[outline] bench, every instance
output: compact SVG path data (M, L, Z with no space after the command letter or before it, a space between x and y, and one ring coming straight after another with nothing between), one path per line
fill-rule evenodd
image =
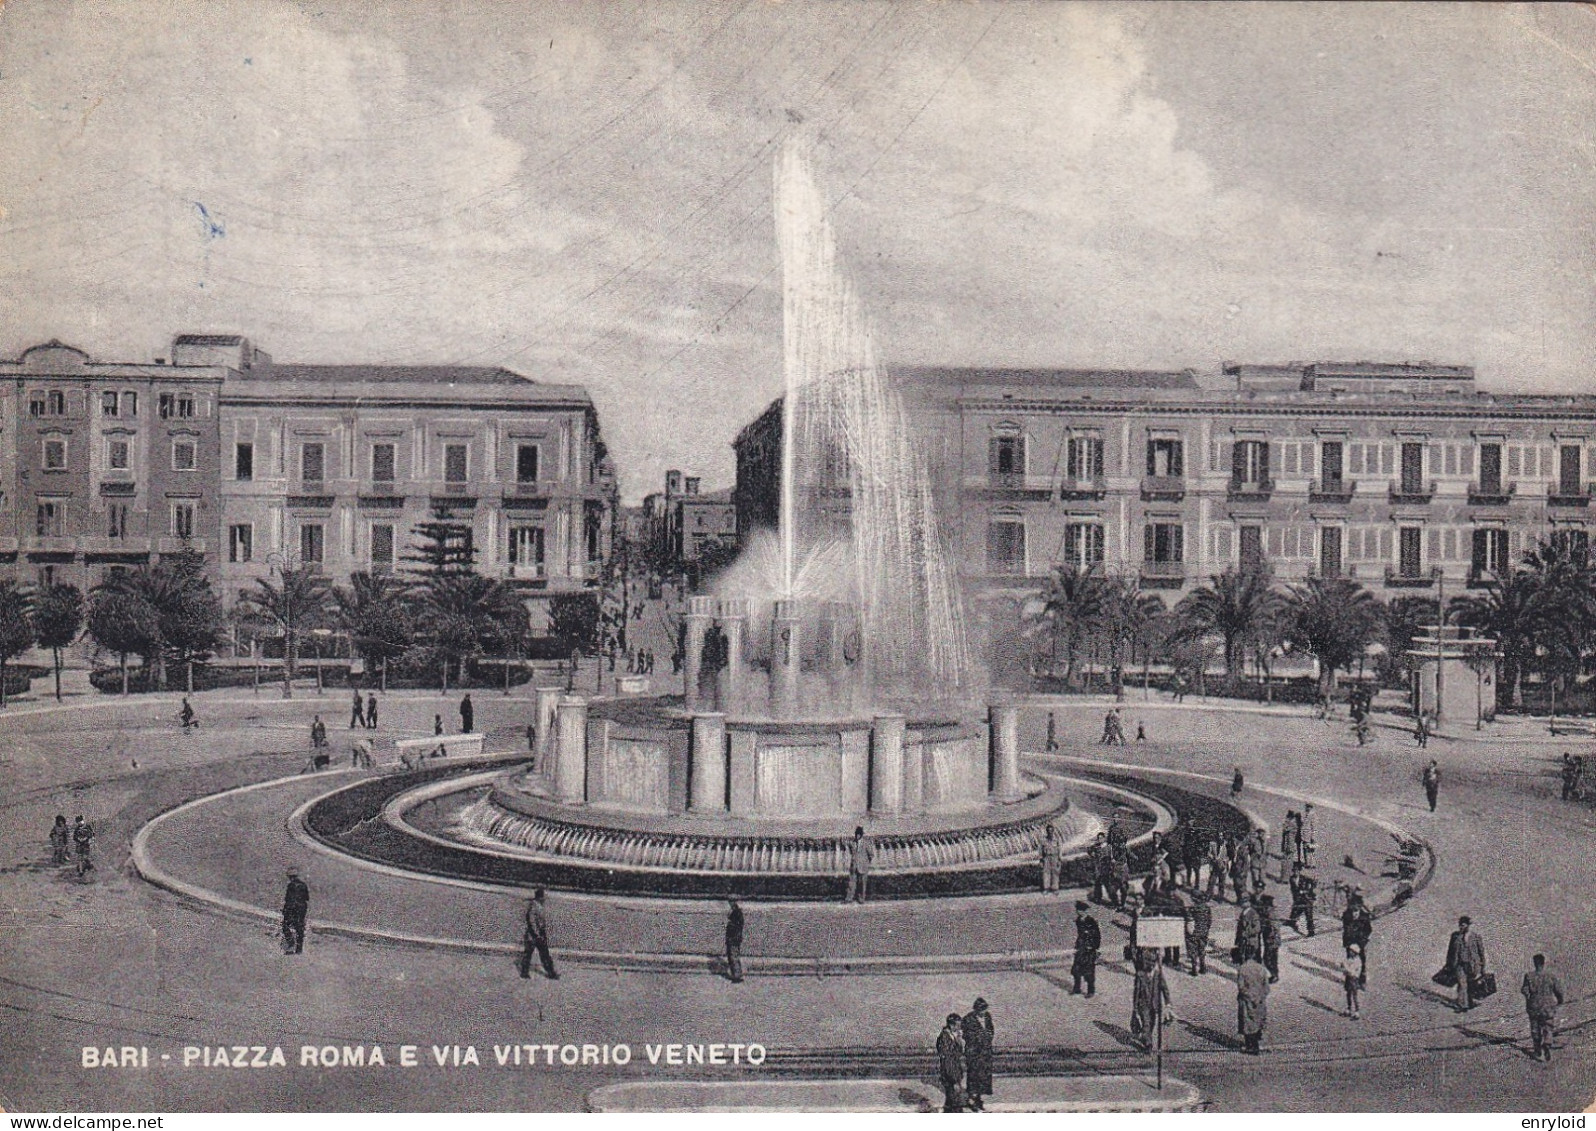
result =
M407 768L414 769L426 759L433 756L454 757L467 757L480 756L483 752L483 735L478 733L433 736L423 738L399 739L394 744L397 760Z

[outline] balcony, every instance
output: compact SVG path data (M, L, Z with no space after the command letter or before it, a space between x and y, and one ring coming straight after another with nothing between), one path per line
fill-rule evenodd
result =
M79 538L75 536L49 535L24 536L21 540L21 552L33 554L75 554L79 547Z
M507 494L522 498L547 498L552 494L553 482L545 480L541 481L517 481L510 485Z
M1160 500L1165 501L1177 501L1183 499L1187 489L1184 476L1144 476L1141 482L1140 492L1143 500L1148 501Z
M1389 502L1394 505L1404 505L1427 504L1431 502L1436 490L1435 481L1428 482L1403 480L1390 483Z
M546 581L548 576L546 566L539 564L534 565L520 564L511 564L506 566L505 576L510 580L527 582Z
M1470 483L1468 490L1468 501L1470 505L1507 505L1516 494L1517 482L1493 483Z
M187 549L199 554L207 553L208 544L207 540L202 538L188 538L164 536L158 539L157 549L160 554L178 554Z
M367 480L362 482L358 491L362 496L377 497L402 497L404 493L400 485L394 480Z
M1177 589L1183 587L1186 576L1184 561L1144 561L1140 568L1140 579L1143 587L1152 588Z
M1313 504L1336 505L1345 505L1351 502L1356 490L1356 481L1344 479L1322 479L1311 481L1308 488L1309 502Z
M1227 496L1229 501L1267 501L1275 488L1274 480L1266 478L1259 480L1239 480L1233 478L1227 484Z
M1547 505L1558 507L1585 507L1589 505L1592 489L1596 484L1586 484L1582 489L1578 484L1566 484L1558 483L1548 487Z
M1107 491L1106 479L1100 476L1092 478L1064 478L1060 484L1060 498L1064 500L1088 500L1105 498Z
M982 498L998 501L1050 501L1054 495L1054 482L1050 476L1035 476L1016 473L992 472L986 475L966 477L965 488L974 490Z
M101 536L87 536L82 539L82 552L87 555L129 555L148 556L153 542L148 537L126 537L116 538Z
M1384 583L1387 588L1429 589L1435 585L1435 578L1432 572L1416 573L1409 573L1387 566L1384 571Z

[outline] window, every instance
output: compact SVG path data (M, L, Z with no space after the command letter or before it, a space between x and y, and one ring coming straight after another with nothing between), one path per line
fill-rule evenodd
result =
M535 483L539 477L539 465L540 451L537 444L522 444L517 446L516 478L518 483Z
M65 415L66 409L65 394L59 390L51 390L48 394L48 414L54 416Z
M53 565L44 565L38 568L36 575L38 585L43 588L49 588L55 584L55 577L56 567Z
M126 417L136 417L138 410L138 394L134 391L126 391L121 394L122 410L122 415Z
M1240 568L1243 573L1255 572L1264 568L1265 562L1262 541L1262 527L1255 525L1244 525L1239 528L1239 552Z
M307 523L299 526L301 563L306 565L323 563L324 559L324 527L320 524Z
M372 444L371 453L371 470L373 483L393 483L395 479L395 445L389 441Z
M1086 570L1102 563L1104 559L1104 529L1101 523L1068 523L1065 532L1065 563Z
M128 509L127 504L113 504L108 507L108 537L114 539L126 538Z
M58 537L62 536L65 506L65 502L49 501L39 501L36 508L36 534L40 537Z
M602 555L602 509L591 507L584 512L584 536L587 561L591 563L599 561ZM702 515L698 521L702 526Z
M158 414L163 419L189 419L195 417L195 403L193 397L187 394L160 393L158 403Z
M544 571L545 559L544 555L545 535L542 527L535 526L511 527L509 546L509 563L519 572L540 577Z
M1401 445L1401 456L1400 487L1401 493L1411 495L1422 494L1424 489L1423 480L1423 444L1416 442L1406 442Z
M1585 528L1565 528L1553 530L1551 537L1552 544L1566 554L1578 564L1583 565L1589 561L1589 536Z
M1477 578L1490 574L1505 576L1508 572L1508 544L1507 531L1503 528L1480 528L1473 531L1471 574Z
M1321 576L1328 578L1340 577L1342 571L1343 557L1343 530L1339 527L1322 527L1320 531L1320 542L1319 567Z
M196 443L191 440L175 440L173 444L172 461L173 470L182 471L191 471L196 470Z
M1183 477L1183 444L1181 440L1169 438L1157 438L1148 440L1147 449L1147 468L1146 473L1149 477L1172 478Z
M1498 443L1481 443L1479 450L1479 480L1481 492L1489 494L1496 494L1500 492L1502 479L1502 446Z
M1104 472L1103 447L1102 439L1095 437L1073 437L1068 441L1067 456L1067 476L1073 481L1102 479Z
M1026 526L1021 520L998 520L989 524L987 538L987 555L989 572L995 575L1023 575L1026 571Z
M306 483L321 483L324 479L324 444L318 443L304 443L301 447L301 480Z
M46 415L46 401L45 394L41 391L37 391L30 394L29 413L31 417L41 417Z
M1340 486L1343 480L1343 458L1344 454L1343 443L1339 441L1324 441L1321 446L1321 474L1322 486L1326 489L1333 489Z
M1178 563L1183 561L1183 526L1175 523L1149 523L1144 528L1144 559L1148 562L1162 564Z
M130 469L130 441L124 438L109 438L107 445L107 457L108 467L113 470L125 471Z
M1232 483L1236 486L1261 487L1267 483L1269 470L1269 445L1266 441L1244 440L1234 444L1232 451Z
M237 524L229 526L229 536L228 561L235 563L246 563L252 560L253 529L251 524Z
M463 444L447 444L444 451L444 478L447 483L456 485L466 483L468 476L467 446Z
M235 445L235 479L239 481L250 481L253 477L253 464L254 444L241 442Z
M1406 578L1415 578L1421 576L1422 565L1421 552L1421 528L1414 526L1399 527L1398 540L1399 576Z
M106 391L101 393L101 411L103 416L114 417L119 416L119 397L116 391Z
M171 514L170 533L173 538L187 539L193 537L195 506L192 502L172 502L171 507Z
M372 573L383 574L392 572L394 564L394 527L390 524L375 524L371 527L370 550Z
M1561 445L1559 455L1559 493L1563 495L1575 495L1581 493L1582 451L1578 445Z
M66 441L61 439L46 439L43 444L43 469L48 470L66 470Z
M992 436L989 449L989 470L992 475L1001 479L1010 479L1023 475L1025 467L1025 441L1023 436L1014 435Z

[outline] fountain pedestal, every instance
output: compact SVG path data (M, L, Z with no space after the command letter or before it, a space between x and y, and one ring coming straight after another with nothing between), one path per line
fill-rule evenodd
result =
M772 643L770 705L772 715L778 719L792 718L799 708L799 678L801 666L800 629L795 603L790 600L776 600L772 627Z
M713 617L714 603L711 597L695 596L689 599L688 611L684 616L685 629L684 652L684 701L689 712L699 707L701 698L700 685L705 637Z

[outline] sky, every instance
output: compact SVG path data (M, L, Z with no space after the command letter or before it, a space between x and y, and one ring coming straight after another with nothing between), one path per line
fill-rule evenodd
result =
M629 502L658 487L668 467L704 476L706 490L732 482L732 437L781 390L780 276L772 204L772 158L792 130L806 130L846 266L857 282L883 360L889 364L1216 368L1222 360L1428 360L1478 366L1482 387L1507 391L1596 392L1596 11L1587 5L1040 4L913 0L890 3L381 0L8 0L0 23L0 356L55 337L108 361L165 357L177 332L240 332L278 359L302 362L496 365L591 391Z

